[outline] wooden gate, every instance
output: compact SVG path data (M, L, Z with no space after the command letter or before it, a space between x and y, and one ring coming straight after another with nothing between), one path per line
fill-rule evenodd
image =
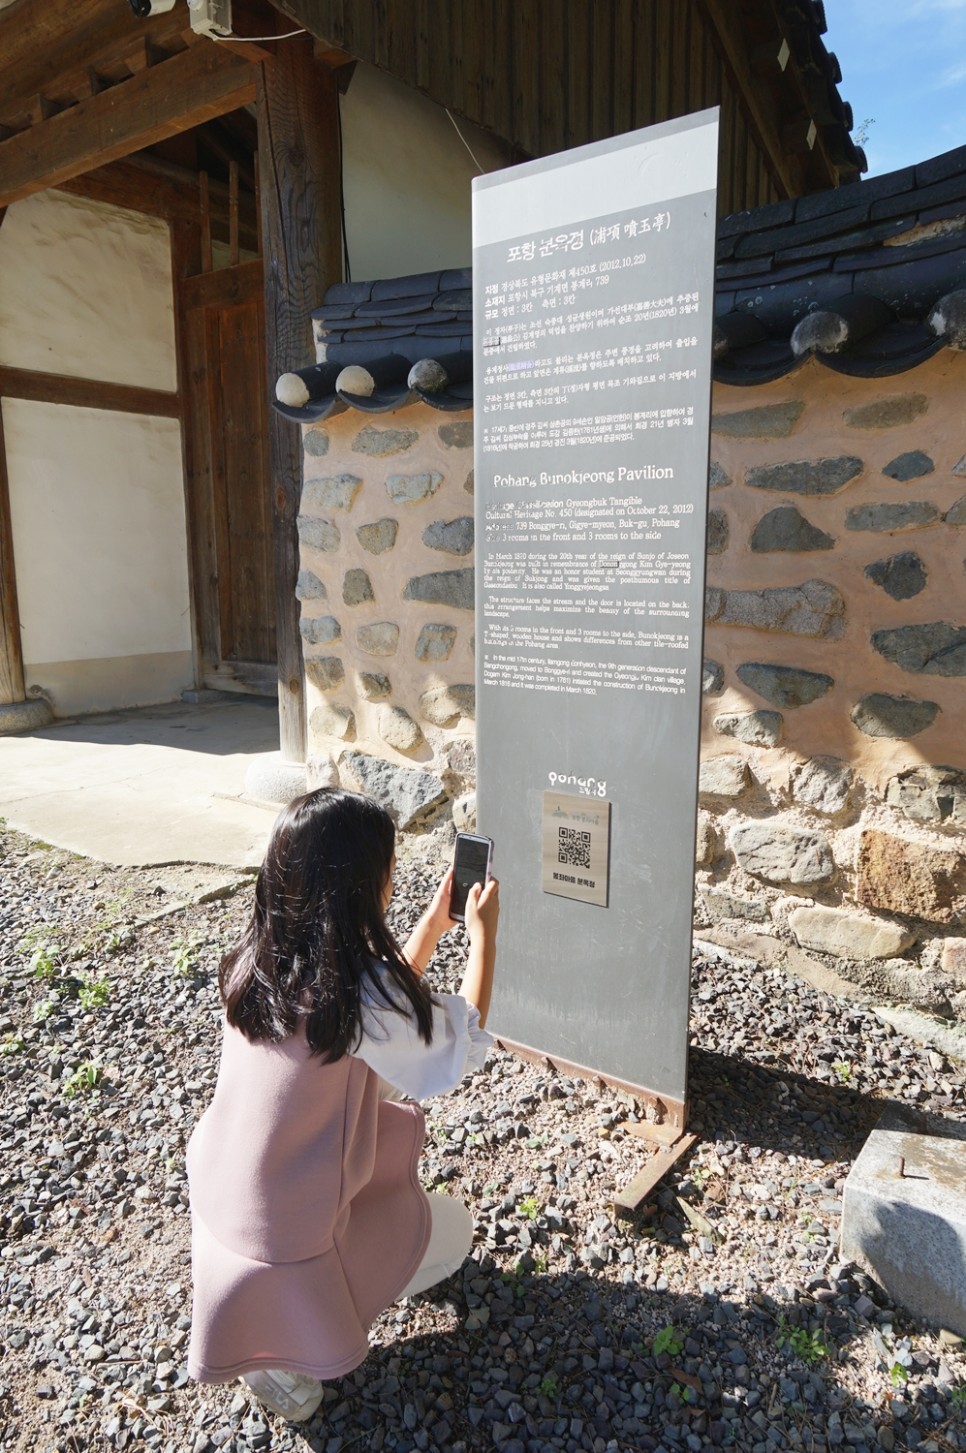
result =
M258 259L180 280L178 306L181 334L186 482L200 684L211 688L267 695L277 695L276 626L272 512L268 440L262 261Z

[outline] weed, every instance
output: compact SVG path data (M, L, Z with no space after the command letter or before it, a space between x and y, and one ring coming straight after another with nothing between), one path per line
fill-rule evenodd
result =
M777 1323L777 1338L779 1347L788 1347L797 1356L809 1366L813 1366L831 1353L831 1349L820 1332L792 1326L782 1315Z
M950 1386L950 1400L953 1406L958 1409L966 1408L966 1382Z
M543 1274L548 1270L549 1262L548 1257L542 1253L530 1253L534 1271L539 1274Z
M895 1361L890 1370L890 1379L894 1387L901 1387L907 1382L909 1374L907 1369L901 1362Z
M59 945L52 941L41 940L34 949L30 961L30 968L35 978L44 982L51 982L57 977L61 954Z
M557 1377L551 1373L544 1376L539 1385L538 1390L539 1394L549 1399L553 1399L557 1396L559 1385Z
M5 1056L17 1054L24 1048L24 1041L17 1033L13 1032L7 1034L0 1043L0 1054Z
M654 1335L652 1346L652 1351L655 1357L665 1353L672 1357L678 1357L683 1350L683 1342L676 1327L672 1325L667 1325Z
M540 1211L540 1204L534 1196L529 1196L518 1202L518 1209L529 1221L535 1221Z
M847 1062L836 1062L832 1064L832 1068L837 1076L840 1083L847 1084L851 1082L853 1077L853 1066Z
M99 1009L106 1006L110 998L110 982L104 978L96 978L92 973L88 973L83 976L82 984L77 995L80 1003L85 1010Z
M71 1099L93 1093L99 1084L102 1076L100 1066L91 1061L86 1061L81 1064L68 1076L62 1082L62 1089L66 1098Z
M33 1010L33 1019L36 1024L45 1023L51 1016L59 1005L59 999L55 996L35 1002Z
M187 976L195 973L200 969L201 963L200 951L205 947L204 940L201 936L195 934L176 943L172 955L171 966L175 973L182 976Z

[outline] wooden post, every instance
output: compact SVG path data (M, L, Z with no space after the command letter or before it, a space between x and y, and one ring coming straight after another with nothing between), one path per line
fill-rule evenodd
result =
M280 43L277 54L262 63L258 89L258 172L265 287L267 382L271 397L279 374L307 366L315 359L310 313L320 305L327 286L341 278L341 229L338 124L338 92L333 72L314 61L312 37L305 34ZM282 758L294 762L304 761L306 745L304 678L297 597L298 545L296 521L300 505L302 470L300 429L271 410L269 428L270 475L273 494L280 731Z
M25 696L22 655L14 564L12 530L2 416L0 409L0 706L23 701Z

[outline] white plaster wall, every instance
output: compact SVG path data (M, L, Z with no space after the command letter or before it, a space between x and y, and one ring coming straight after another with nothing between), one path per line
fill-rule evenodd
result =
M28 682L45 688L44 664L186 654L184 686L190 684L192 643L179 423L174 420L8 399L2 403L8 465L14 549L25 669ZM92 708L83 694L70 687L74 700L54 699L60 714ZM137 703L117 698L100 704L119 706ZM170 684L155 700L172 695Z
M354 279L380 279L433 270L468 266L471 261L471 179L478 171L444 109L373 67L359 63L342 100L344 191L349 262ZM457 122L485 173L508 165L508 155L496 140L458 117Z
M10 206L0 228L0 363L21 368L168 390L177 388L169 231L163 220L55 191L46 191Z

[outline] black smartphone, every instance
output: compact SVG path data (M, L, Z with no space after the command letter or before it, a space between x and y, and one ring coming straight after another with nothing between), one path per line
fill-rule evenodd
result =
M465 921L466 904L470 888L476 883L485 883L489 877L493 851L493 841L489 837L465 833L457 833L453 869L454 874L449 907L450 917L461 922Z

